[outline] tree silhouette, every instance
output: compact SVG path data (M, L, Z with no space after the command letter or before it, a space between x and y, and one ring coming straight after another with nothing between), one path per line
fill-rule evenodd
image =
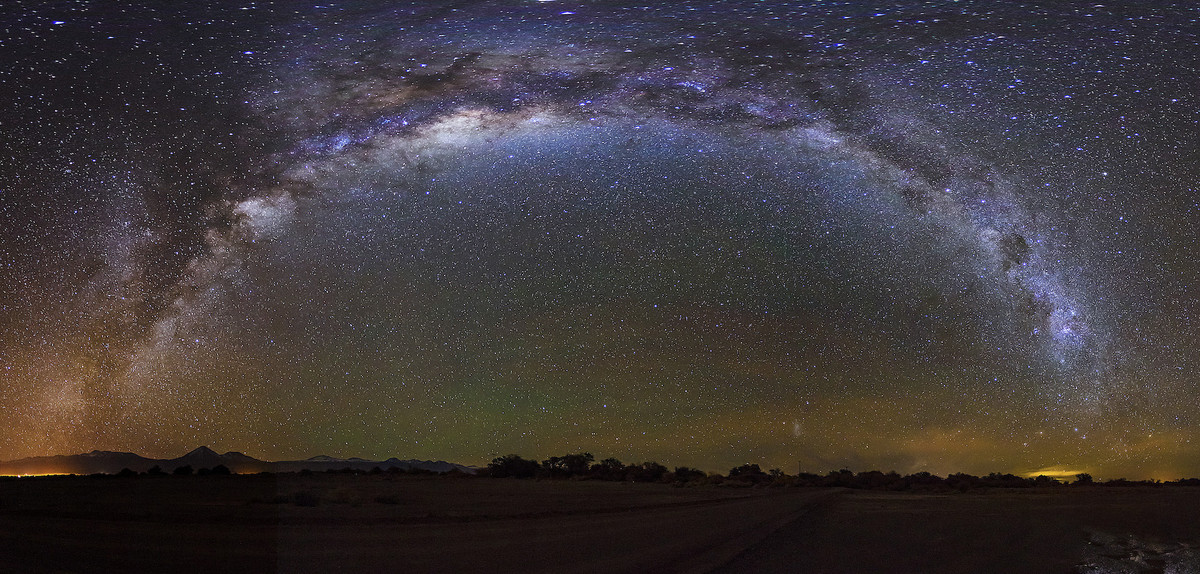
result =
M951 488L964 492L970 489L979 487L985 485L979 477L965 473L956 473L949 475L946 479L946 484Z
M1062 485L1057 479L1044 475L1039 475L1033 479L1034 485L1038 487L1049 487Z
M615 458L607 458L593 465L589 472L589 476L600 480L615 481L621 481L625 480L626 474L626 467L622 462Z
M893 471L886 473L875 471L867 471L858 473L851 482L851 486L854 488L874 490L903 490L903 478L898 474Z
M631 480L639 482L657 482L662 480L668 471L667 467L652 461L650 462L645 462L640 465L630 466L627 470L627 477Z
M510 454L500 457L494 458L487 468L488 475L493 477L500 478L512 477L517 478L531 478L537 475L540 467L537 461L525 459L518 455L514 454Z
M848 469L841 469L837 471L830 471L824 478L822 482L822 486L847 487L852 487L854 480L854 472Z
M591 453L585 452L584 453L570 454L562 456L553 456L547 459L542 462L542 467L550 477L560 477L583 476L587 474L594 457Z
M904 480L908 483L910 488L922 490L938 490L945 487L945 480L926 471L922 471L906 476Z
M184 465L174 469L173 474L177 476L189 476L193 474L193 467L189 465Z
M732 468L726 477L683 466L677 467L671 472L664 466L656 462L626 465L616 458L606 458L594 464L592 453L583 452L550 457L540 462L512 454L494 458L480 476L503 477L591 478L595 480L674 483L680 485L691 482L698 482L739 486L835 487L867 490L944 492L948 490L965 491L978 488L1012 488L1053 487L1065 484L1045 475L1029 478L1007 473L992 472L984 477L964 473L955 473L943 478L925 471L902 476L894 471L883 472L874 470L857 473L845 468L822 475L802 471L791 476L776 467L765 472L758 464L748 463ZM1096 483L1089 474L1081 473L1071 485L1111 486L1200 485L1200 479L1182 479L1165 483L1150 480L1134 481L1119 479Z
M728 476L731 480L735 480L741 482L755 484L765 482L769 480L769 476L763 472L758 464L744 464L730 469Z

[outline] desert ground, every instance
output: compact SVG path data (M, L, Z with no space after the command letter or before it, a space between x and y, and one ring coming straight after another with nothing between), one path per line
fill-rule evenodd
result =
M399 571L403 572L1200 572L1200 487L996 489L946 493L896 493L827 488L778 488L676 487L658 484L333 474L153 477L44 477L0 480L0 572L212 571L265 572Z

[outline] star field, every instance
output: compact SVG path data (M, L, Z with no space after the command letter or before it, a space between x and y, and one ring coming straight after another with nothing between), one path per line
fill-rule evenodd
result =
M1196 411L1196 279L1198 11L1184 3L1139 7L1077 3L900 2L874 3L701 2L678 5L573 2L337 3L212 2L168 9L131 2L15 2L0 11L0 459L102 448L171 456L199 444L275 459L314 454L445 459L474 465L511 452L538 457L577 451L720 470L746 462L793 471L1088 472L1101 477L1170 478L1200 474Z

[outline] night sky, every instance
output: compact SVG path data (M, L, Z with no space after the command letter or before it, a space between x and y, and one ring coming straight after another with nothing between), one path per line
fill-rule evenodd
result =
M721 471L746 462L788 471L870 470L1092 474L1106 479L1200 476L1200 364L1200 245L1200 11L1190 3L832 2L358 2L314 5L291 2L131 2L6 0L0 10L0 460L103 449L175 457L200 444L269 459L330 455L443 459L473 465L510 452L536 459L573 452Z

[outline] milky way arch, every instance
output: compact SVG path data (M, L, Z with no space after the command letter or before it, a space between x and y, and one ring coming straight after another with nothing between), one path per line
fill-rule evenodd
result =
M58 416L71 436L173 445L181 423L201 437L237 416L212 414L230 400L254 423L234 434L286 450L310 442L378 447L399 434L380 419L337 440L294 431L294 441L256 428L312 415L324 432L375 407L397 412L446 411L403 428L452 451L467 443L503 445L495 426L529 427L526 445L616 443L601 415L584 415L592 431L555 440L534 421L544 415L553 423L625 403L624 421L683 417L733 422L771 401L792 406L770 413L793 440L814 426L848 424L880 406L871 395L937 396L936 423L897 422L898 428L932 427L923 441L936 445L993 417L1020 419L1019 430L980 433L998 445L1100 433L1127 445L1126 431L1146 423L1110 414L1155 398L1128 370L1142 359L1129 354L1120 301L1138 292L1128 285L1114 298L1109 264L1097 264L1094 250L1118 247L1100 219L1074 208L1080 195L1105 193L1106 170L1086 174L1085 143L1056 155L1032 153L1048 140L1046 119L1081 123L1091 109L1059 109L1087 91L1018 58L1045 59L1047 37L1023 27L1023 16L959 6L866 10L853 7L712 5L694 10L539 3L378 8L367 5L272 18L269 33L237 54L254 69L243 74L239 125L250 139L245 156L203 162L210 191L181 213L186 225L165 225L148 176L114 182L104 259L68 300L85 320L73 339L87 359L71 363L72 351L27 372L40 381L22 416ZM851 461L876 460L828 435L771 453L833 463L837 449L851 449ZM691 435L698 448L732 453L756 441ZM646 422L644 448L689 441ZM701 351L725 357L718 377L685 357ZM931 454L915 446L893 464L929 464ZM612 328L618 341L612 348L584 333ZM569 350L538 338L544 330L575 346ZM1062 460L1010 455L1030 467ZM668 389L648 392L630 381L645 379ZM687 341L674 356L661 340ZM660 359L654 366L631 357L639 352ZM567 374L584 380L575 397ZM298 369L272 376L272 364ZM1101 457L1126 456L1121 445Z

